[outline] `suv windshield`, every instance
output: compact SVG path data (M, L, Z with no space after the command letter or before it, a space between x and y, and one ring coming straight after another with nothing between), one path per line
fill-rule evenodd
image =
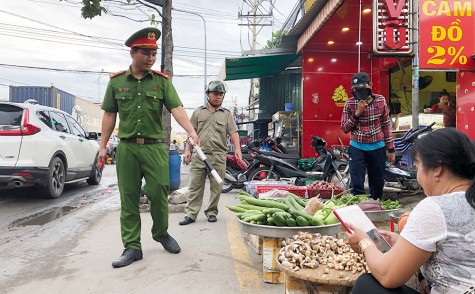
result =
M23 110L22 108L13 105L5 104L0 104L0 131L2 131L20 129Z

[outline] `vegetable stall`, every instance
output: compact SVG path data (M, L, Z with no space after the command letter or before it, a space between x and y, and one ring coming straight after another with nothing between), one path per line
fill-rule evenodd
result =
M268 283L284 283L285 275L281 271L282 265L278 261L278 255L284 241L303 232L310 234L316 234L338 238L343 229L339 221L333 213L334 209L344 206L356 204L368 213L373 213L378 222L387 211L395 211L401 208L399 201L386 200L382 201L371 200L367 195L353 195L342 190L337 195L333 190L329 199L320 199L319 187L312 184L306 187L299 187L287 186L283 187L275 186L261 189L257 185L254 195L241 191L239 197L239 204L232 206L227 206L229 210L235 213L242 231L253 236L258 236L258 246L262 246L263 270L263 280ZM308 189L314 189L310 194ZM306 189L302 194L302 188ZM312 198L304 198L310 195Z

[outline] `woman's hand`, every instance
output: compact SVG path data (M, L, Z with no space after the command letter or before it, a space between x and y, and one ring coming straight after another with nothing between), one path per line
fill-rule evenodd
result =
M352 233L346 232L347 237L348 235L349 244L354 251L360 253L359 244L359 243L362 239L369 238L369 237L365 232L349 223L345 224L354 232Z
M394 245L399 237L399 235L393 232L382 230L380 232L381 234L391 246L395 246Z

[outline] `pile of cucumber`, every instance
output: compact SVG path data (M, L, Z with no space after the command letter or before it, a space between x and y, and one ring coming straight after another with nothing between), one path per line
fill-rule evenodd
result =
M274 226L285 227L285 226L292 227L319 226L330 224L325 221L325 218L313 216L303 212L308 200L303 199L298 196L291 193L288 194L287 198L279 199L256 199L251 195L241 191L239 198L241 203L236 206L228 206L228 209L236 213L237 217L245 222L253 224ZM327 210L325 217L332 213Z

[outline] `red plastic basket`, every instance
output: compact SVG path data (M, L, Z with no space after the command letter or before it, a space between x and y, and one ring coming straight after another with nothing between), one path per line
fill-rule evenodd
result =
M337 195L343 192L345 190L343 189L315 189L307 188L308 198L312 198L318 196L323 199L329 199L333 196L331 195Z
M259 194L264 193L274 189L282 190L287 191L296 195L302 198L307 198L307 187L303 186L258 186L256 187L258 195Z

